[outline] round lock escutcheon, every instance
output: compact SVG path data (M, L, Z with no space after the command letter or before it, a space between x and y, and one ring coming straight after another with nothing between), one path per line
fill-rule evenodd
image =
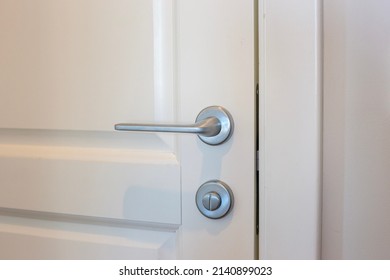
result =
M212 180L203 184L198 190L196 194L196 204L200 212L205 216L212 219L218 219L223 217L228 214L233 207L233 194L229 186L223 182L218 180Z

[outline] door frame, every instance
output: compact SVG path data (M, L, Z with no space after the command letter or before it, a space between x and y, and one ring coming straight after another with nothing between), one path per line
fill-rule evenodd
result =
M322 193L321 189L322 173L322 61L322 0L259 0L259 131L259 255L260 259L319 259L321 255L321 209Z

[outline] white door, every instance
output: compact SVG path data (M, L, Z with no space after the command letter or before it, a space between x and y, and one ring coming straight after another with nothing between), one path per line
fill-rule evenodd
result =
M167 258L206 259L219 258L250 259L256 257L255 180L255 89L256 85L255 4L250 0L115 0L111 1L79 0L0 0L0 258L11 259L150 259ZM234 118L234 132L230 139L221 145L207 145L194 135L124 132L114 131L114 124L127 122L193 124L199 112L210 105L224 106ZM196 206L195 197L199 187L210 180L220 180L230 186L234 196L234 203L229 213L220 219L211 219L202 215Z

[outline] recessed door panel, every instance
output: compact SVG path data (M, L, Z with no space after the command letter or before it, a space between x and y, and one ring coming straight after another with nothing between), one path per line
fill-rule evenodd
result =
M54 129L59 130L98 130L111 131L113 123L126 119L153 121L154 116L154 58L153 1L137 0L92 1L88 0L55 1L39 0L35 1L15 0L10 1L4 0L0 3L0 92L1 96L0 111L0 128Z

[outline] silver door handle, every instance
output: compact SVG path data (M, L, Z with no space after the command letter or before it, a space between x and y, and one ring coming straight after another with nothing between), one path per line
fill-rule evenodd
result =
M181 133L188 133L197 134L202 141L210 145L218 145L227 141L231 136L233 132L233 120L231 114L224 108L220 106L211 106L202 110L197 117L195 124L185 125L155 124L145 124L121 123L115 125L115 130L122 131L156 132Z

